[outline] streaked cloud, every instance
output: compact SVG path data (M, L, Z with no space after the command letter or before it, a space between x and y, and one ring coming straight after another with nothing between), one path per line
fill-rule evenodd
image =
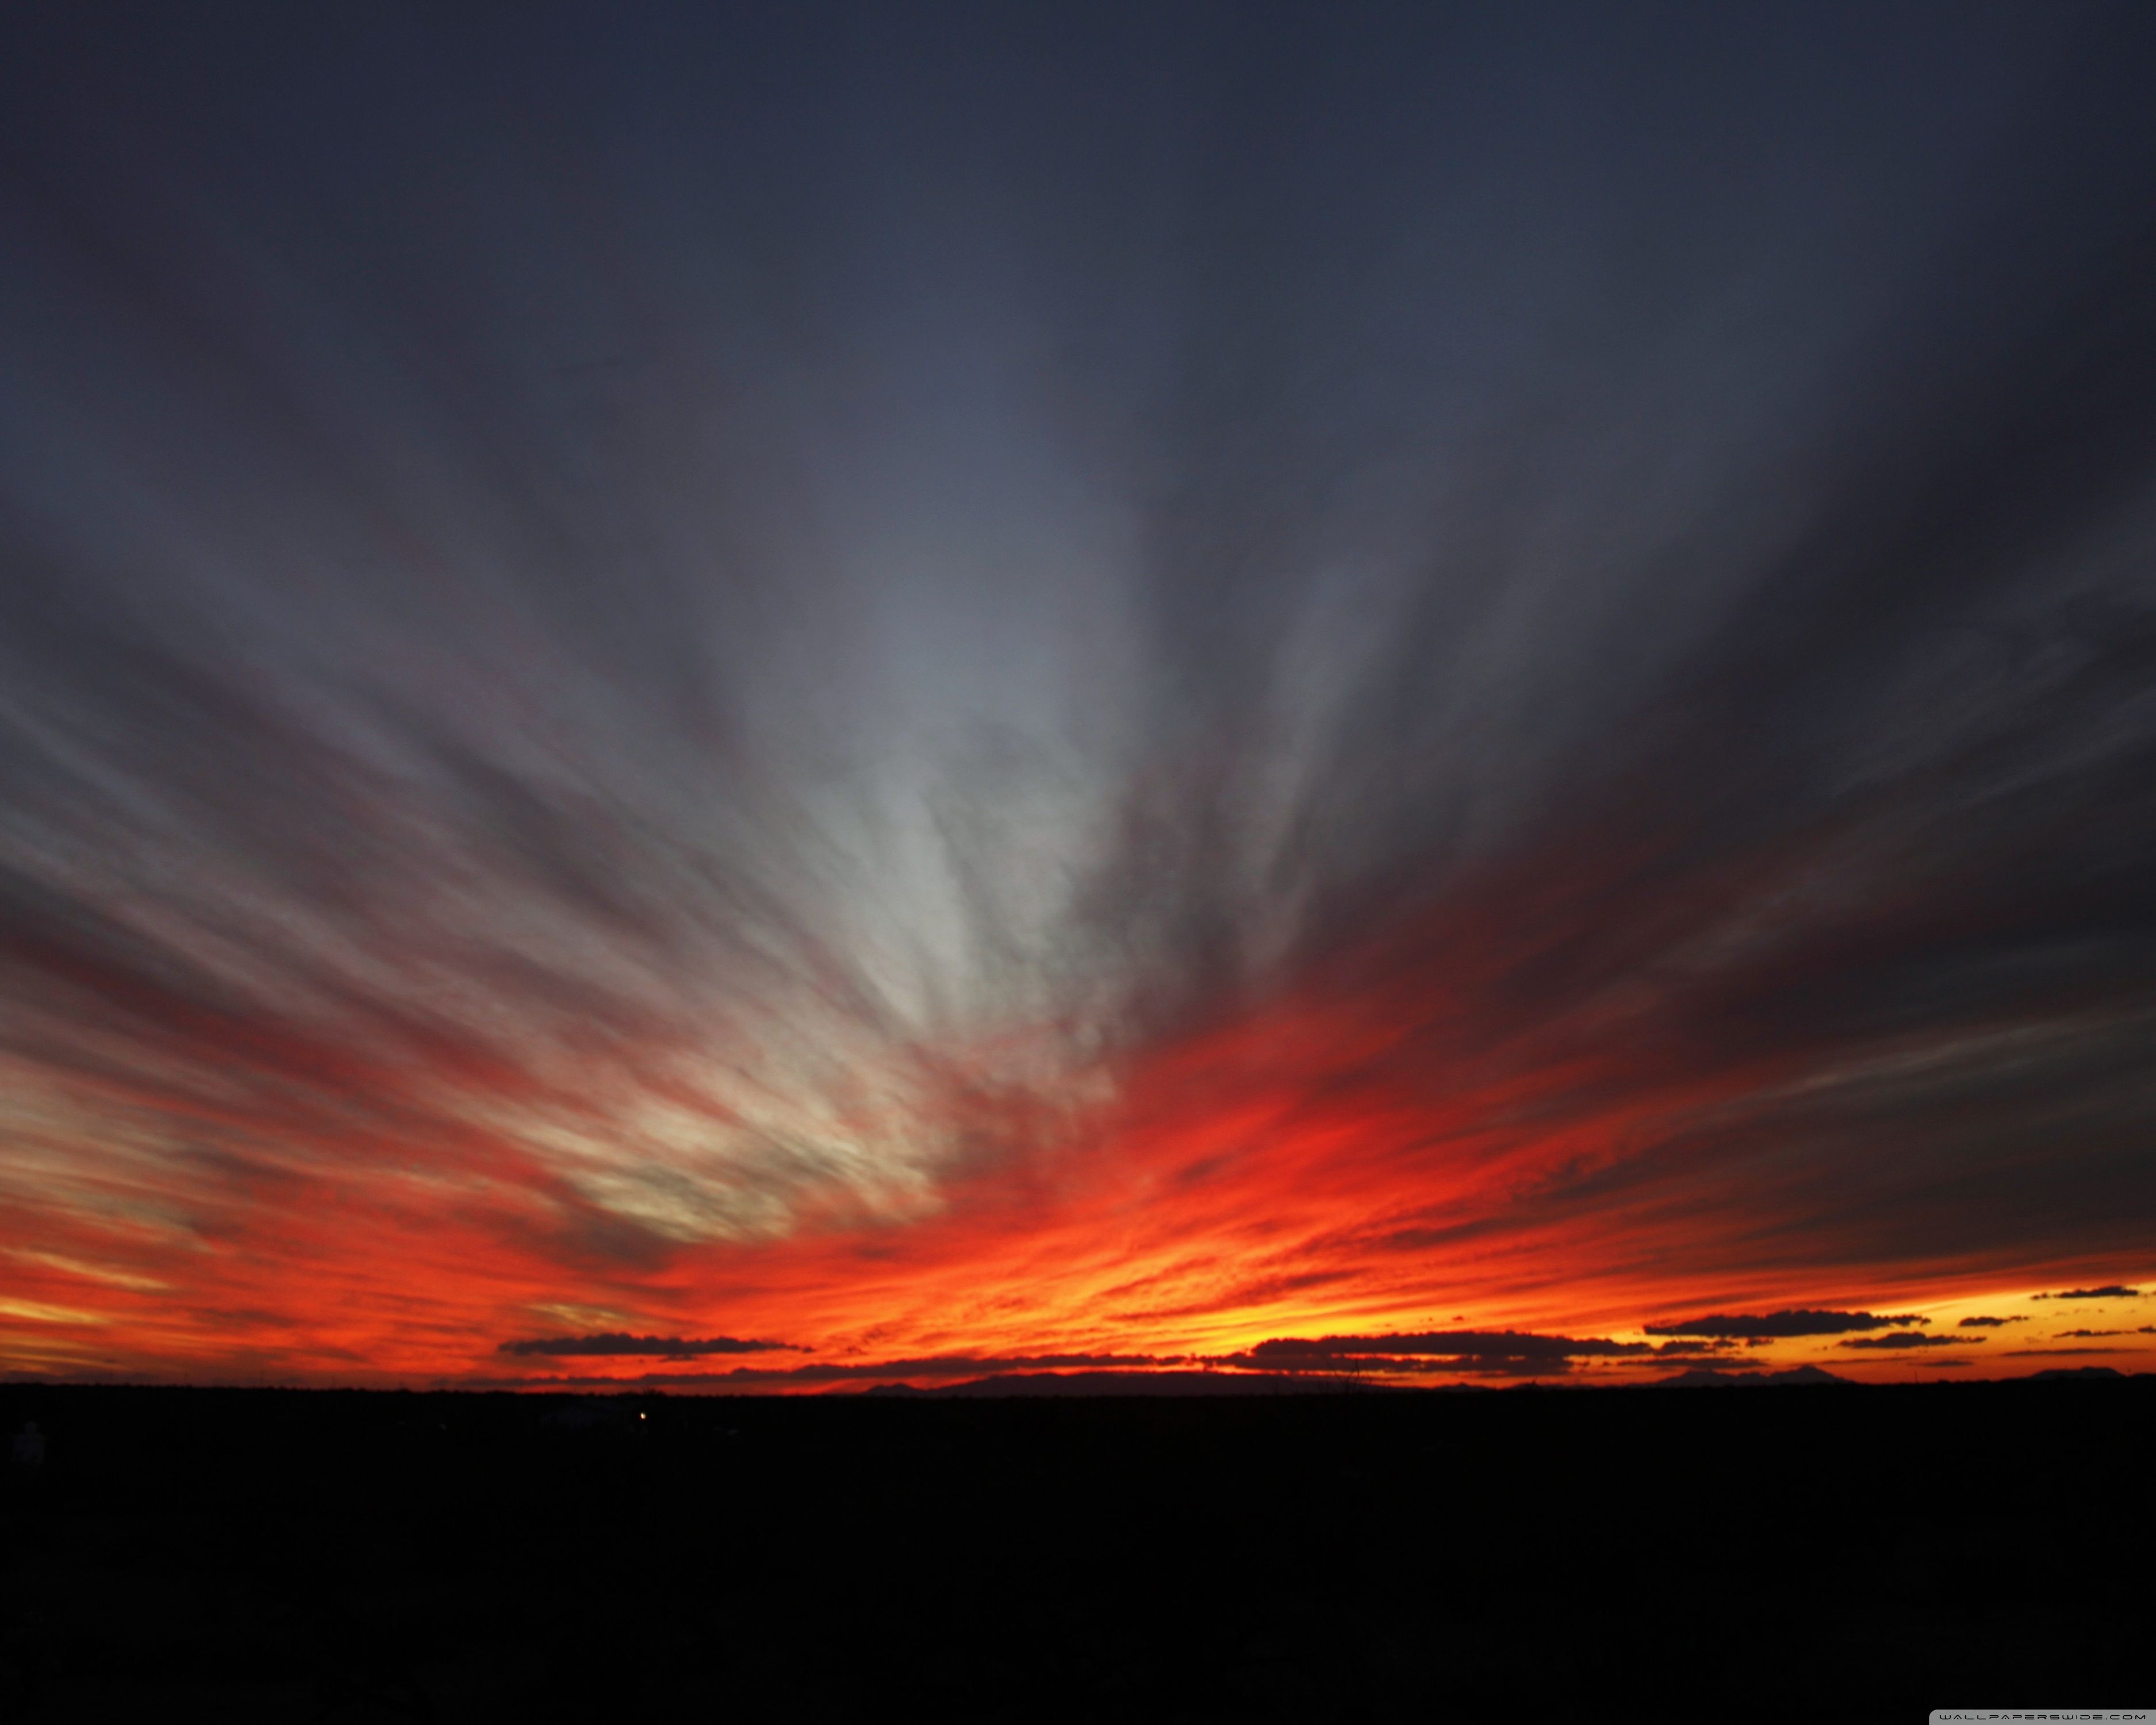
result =
M1749 1316L1712 1315L1669 1324L1644 1326L1647 1335L1750 1339L1825 1336L1929 1322L1928 1318L1914 1313L1884 1316L1865 1312L1791 1310Z
M47 1370L53 1325L95 1325L116 1370L303 1381L465 1381L520 1358L815 1351L711 1382L801 1386L948 1359L983 1373L1245 1361L1281 1371L1598 1372L1717 1343L1894 1349L1948 1300L2133 1298L2156 1235L2156 584L2154 38L2133 8L1925 18L1578 14L1554 58L1541 24L1414 12L975 17L540 8L515 34L451 12L321 21L40 13L0 34L0 1181L1 1365Z
M526 1357L603 1356L687 1358L706 1355L814 1351L793 1343L725 1337L686 1338L612 1332L591 1335L510 1340L498 1344L499 1353Z

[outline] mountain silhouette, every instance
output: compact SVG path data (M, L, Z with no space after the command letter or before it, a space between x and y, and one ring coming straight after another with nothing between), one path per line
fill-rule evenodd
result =
M1671 1378L1657 1380L1652 1387L1706 1388L1768 1385L1779 1386L1798 1386L1823 1384L1853 1385L1855 1381L1808 1363L1779 1372L1738 1371L1729 1373L1712 1368L1694 1368Z

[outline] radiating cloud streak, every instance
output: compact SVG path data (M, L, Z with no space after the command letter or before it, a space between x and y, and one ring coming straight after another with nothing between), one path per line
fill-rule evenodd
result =
M1924 1319L1872 1315L1964 1292L2129 1298L2156 1235L2156 34L2137 8L1754 17L916 13L539 7L511 38L482 20L23 10L0 31L0 1362L23 1369L402 1382L620 1340L675 1353L767 1335L849 1362L1252 1359L1347 1338L1522 1337L1524 1352L1386 1356L1528 1366L1630 1357L1645 1335L1776 1344Z

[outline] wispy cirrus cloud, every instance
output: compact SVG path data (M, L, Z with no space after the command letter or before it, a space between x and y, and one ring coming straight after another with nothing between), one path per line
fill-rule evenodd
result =
M619 20L602 54L446 14L272 23L42 14L0 23L0 1249L13 1253L0 1360L53 1358L58 1326L142 1372L402 1381L528 1357L685 1358L768 1334L834 1361L1259 1358L1499 1372L1642 1357L1630 1326L1700 1346L1867 1334L1936 1284L2125 1299L2153 1237L2156 599L2145 555L2156 463L2156 151L2145 25L2080 11L1975 27L1826 18L1803 54L1746 18L1593 17L1561 66L1527 26L1378 13L1240 18L1226 59L1209 18L957 21L933 49L878 22L658 10ZM587 1335L516 1341L551 1301Z

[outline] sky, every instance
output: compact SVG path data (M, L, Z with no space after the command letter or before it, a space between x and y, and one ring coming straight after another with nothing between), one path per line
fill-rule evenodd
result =
M2145 7L572 6L8 7L0 44L0 1373L169 1381L832 1389L1034 1369L1355 1373L1406 1383L1626 1382L1702 1365L1887 1378L2156 1366L2156 14Z

